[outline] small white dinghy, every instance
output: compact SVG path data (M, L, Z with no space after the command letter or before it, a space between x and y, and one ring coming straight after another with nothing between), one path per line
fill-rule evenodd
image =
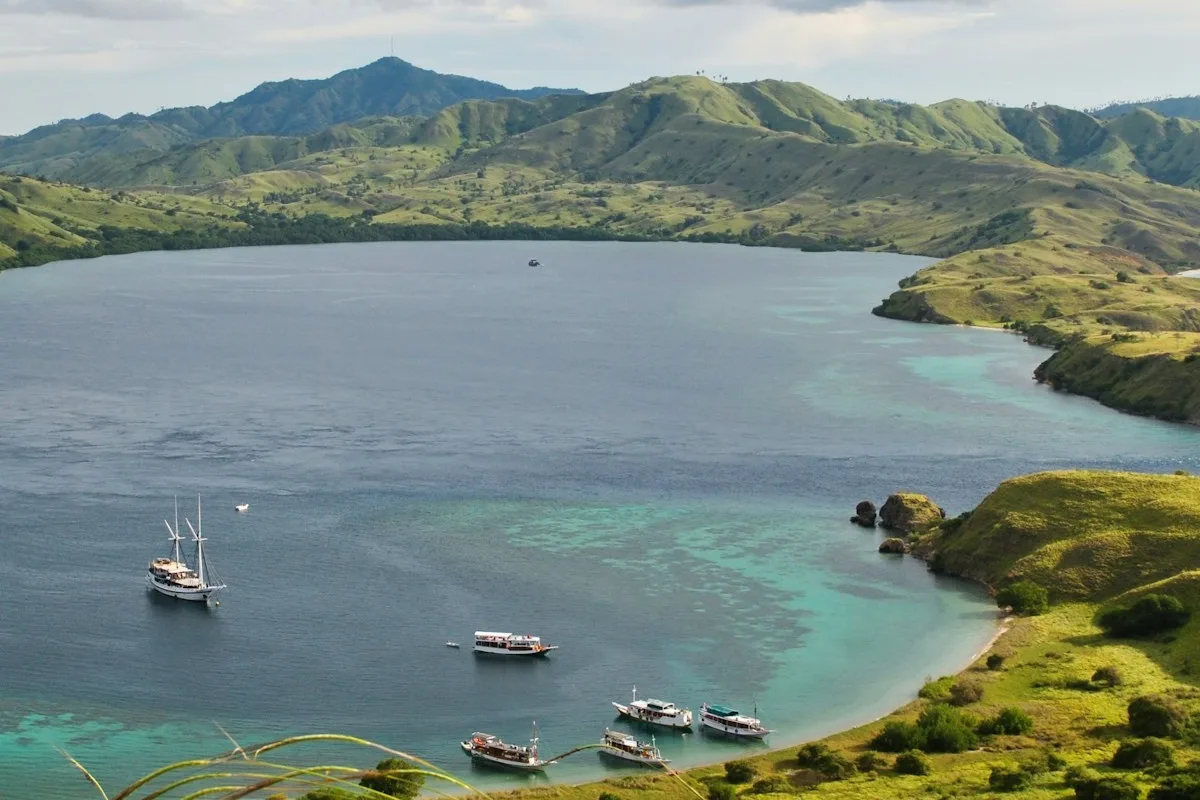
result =
M451 641L448 641L444 644L449 648L454 648L456 649L460 647L459 643Z
M248 503L240 503L234 505L235 510L239 513L243 513L248 512L249 508L250 507Z

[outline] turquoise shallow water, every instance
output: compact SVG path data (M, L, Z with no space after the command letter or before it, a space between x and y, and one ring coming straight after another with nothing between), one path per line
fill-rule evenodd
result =
M957 669L992 635L996 614L975 588L934 578L917 563L877 555L878 536L847 524L854 502L904 488L930 492L954 514L976 503L999 479L1037 469L1084 465L1162 470L1196 467L1197 431L1126 416L1036 386L1029 377L1042 352L1002 334L891 323L866 311L921 259L709 246L537 243L542 269L528 270L529 244L356 245L137 255L6 273L0 281L0 404L6 420L0 440L0 795L8 800L72 798L89 791L56 750L65 747L113 787L171 759L226 749L216 721L244 742L299 732L347 731L419 753L484 785L597 778L608 768L591 752L570 758L541 780L470 769L456 742L477 728L520 740L536 719L550 754L597 739L632 686L694 707L707 700L758 709L780 746L875 717L910 698L925 678ZM207 612L146 596L140 582L145 560L162 548L172 495L203 491L213 562L230 587L221 607ZM529 664L485 663L442 643L468 640L474 629L533 630L563 646L548 661ZM728 756L749 745L696 736L658 738L666 754L682 766ZM315 747L311 757L361 759L363 754Z

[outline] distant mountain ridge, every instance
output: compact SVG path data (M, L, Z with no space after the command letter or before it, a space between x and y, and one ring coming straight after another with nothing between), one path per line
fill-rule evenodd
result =
M1165 117L1173 117L1192 120L1200 120L1200 95L1162 98L1150 100L1121 102L1114 103L1088 111L1099 119L1109 119L1129 113L1140 108L1149 110Z
M807 85L773 80L722 84L690 76L678 78L654 78L611 93L550 95L531 100L509 98L464 100L425 117L374 116L332 125L316 133L299 136L252 135L167 142L155 138L153 129L130 124L116 131L102 125L90 139L91 155L46 156L42 171L23 169L13 159L29 142L0 142L0 168L104 186L203 185L249 173L274 169L318 152L357 147L429 146L456 153L472 164L504 162L564 173L604 170L635 179L663 172L665 163L674 164L670 179L694 183L731 156L727 149L764 135L791 135L811 143L840 146L891 143L961 152L1024 158L1051 165L1200 189L1200 123L1160 116L1144 108L1107 120L1062 107L1008 108L955 99L928 106L877 100L840 101ZM669 148L661 161L643 160L641 144L671 126L682 127L677 142L692 141L692 146ZM721 123L721 137L693 141L690 135L698 126ZM298 91L267 83L265 91L291 97Z
M391 56L359 68L342 71L326 79L267 82L233 100L208 107L195 106L166 109L150 115L127 114L115 119L101 113L40 127L19 136L0 139L0 169L20 173L64 177L78 163L97 156L122 156L137 151L164 151L178 145L205 139L263 135L301 136L315 133L338 124L375 116L428 116L463 100L513 98L532 100L552 94L580 94L579 90L543 87L515 90L491 82L423 69Z

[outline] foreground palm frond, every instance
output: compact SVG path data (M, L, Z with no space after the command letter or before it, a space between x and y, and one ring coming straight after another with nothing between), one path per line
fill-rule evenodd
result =
M150 772L110 797L98 780L80 763L63 750L63 755L96 789L104 800L156 800L167 797L183 800L236 800L269 791L272 797L290 797L314 791L375 800L396 800L393 796L360 784L362 780L406 776L443 782L446 787L428 786L424 790L444 797L454 790L462 790L486 798L487 794L423 759L369 740L343 734L315 734L291 736L244 748L223 728L218 727L234 746L232 750L207 758L181 760ZM355 745L407 762L410 766L396 769L363 768L340 765L295 766L262 759L267 753L311 742L337 742ZM662 769L701 800L705 797L677 772L662 764ZM588 744L569 750L551 760L560 760L579 752L601 748L601 744Z
M486 797L480 790L420 758L369 740L343 734L313 734L287 737L243 748L226 730L220 729L234 746L232 750L207 758L181 760L152 771L110 796L96 778L79 762L64 751L63 755L96 789L104 800L156 800L161 797L180 797L184 800L211 798L234 800L269 790L286 797L316 789L336 789L349 795L377 800L395 800L391 796L358 783L363 779L406 775L442 781L452 787ZM340 765L296 766L265 760L261 756L281 749L312 742L338 742L360 746L407 762L411 768L382 770ZM447 793L436 789L437 794Z

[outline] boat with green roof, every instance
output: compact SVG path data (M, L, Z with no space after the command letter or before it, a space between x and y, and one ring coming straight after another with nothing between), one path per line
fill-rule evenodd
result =
M700 722L702 726L735 737L762 739L773 731L764 727L759 719L755 717L744 715L735 709L721 705L702 704L700 708Z

